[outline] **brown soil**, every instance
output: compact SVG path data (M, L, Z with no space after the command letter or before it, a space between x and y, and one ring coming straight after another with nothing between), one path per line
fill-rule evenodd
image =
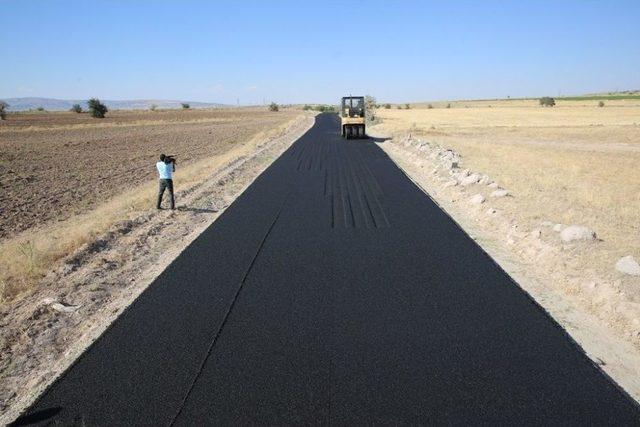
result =
M242 141L265 129L280 125L294 116L294 111L269 112L245 109L228 110L206 110L142 112L117 111L100 120L91 118L86 114L66 113L34 113L12 114L0 126L0 205L2 212L0 219L0 240L35 226L88 211L110 197L153 179L156 172L154 165L161 152L178 155L178 167L187 166L197 160L226 152Z

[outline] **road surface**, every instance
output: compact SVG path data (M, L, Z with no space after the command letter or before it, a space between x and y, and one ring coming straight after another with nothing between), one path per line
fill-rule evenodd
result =
M373 140L345 141L338 137L337 116L321 114L312 128L266 170L213 224L179 256L85 354L25 414L21 422L97 425L356 424L590 424L640 424L639 407L591 362L554 321L493 262L490 257L400 171Z

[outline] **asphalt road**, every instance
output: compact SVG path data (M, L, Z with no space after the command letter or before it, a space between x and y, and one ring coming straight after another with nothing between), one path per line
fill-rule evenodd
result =
M90 425L361 424L525 424L610 425L640 425L640 408L591 362L552 319L517 286L463 231L405 176L372 140L344 141L337 136L337 116L320 115L314 127L268 168L209 228L180 255L90 349L58 380L20 420L26 422Z

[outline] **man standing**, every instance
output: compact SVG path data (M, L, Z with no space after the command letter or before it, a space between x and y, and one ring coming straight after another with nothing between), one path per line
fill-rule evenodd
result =
M156 165L159 175L159 191L157 201L157 209L162 209L161 206L163 195L166 188L169 192L171 203L171 209L175 209L175 205L173 185L172 175L175 170L175 160L173 157L162 154L160 156L160 161Z

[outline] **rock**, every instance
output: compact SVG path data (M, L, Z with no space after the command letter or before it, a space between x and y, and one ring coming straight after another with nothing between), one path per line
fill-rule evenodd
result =
M451 180L444 184L444 186L445 188L457 186L458 184L459 183L455 180Z
M489 176L485 174L485 175L482 176L478 182L479 184L484 185L485 185L491 182Z
M488 184L487 184L489 188L498 188L498 184L496 182L492 182Z
M543 221L541 224L542 226L546 227L550 227L554 224L552 222L548 221Z
M562 230L564 226L563 224L555 224L553 227L553 231L558 232L562 231Z
M507 190L502 189L498 189L498 190L493 191L490 196L496 198L504 197L508 195L509 194Z
M495 209L491 208L490 208L486 210L486 214L488 215L492 215L496 214L497 211Z
M584 240L586 241L591 240L595 240L596 236L596 233L588 228L583 226L571 225L562 230L560 234L561 239L565 242L569 242L577 240Z
M473 173L465 177L460 180L460 185L465 186L471 185L476 183L481 179L480 175L476 173Z
M615 265L616 270L624 274L636 276L640 276L640 265L634 258L630 255L619 259Z
M538 239L541 237L541 230L537 229L534 229L530 234L533 238Z
M49 306L53 309L59 312L69 313L74 312L82 306L78 305L69 305L61 303L51 298L46 298L41 302L45 305Z
M473 196L469 199L469 201L470 203L478 205L482 204L485 200L484 196L481 195L481 194L477 194Z

